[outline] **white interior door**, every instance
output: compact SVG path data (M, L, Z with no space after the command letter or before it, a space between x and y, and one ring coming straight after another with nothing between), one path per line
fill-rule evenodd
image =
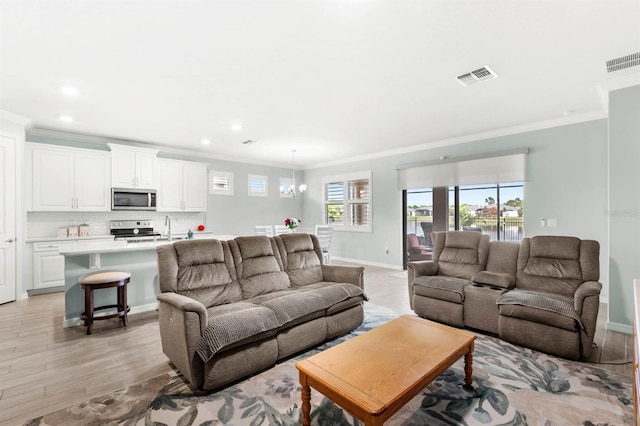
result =
M16 140L4 135L0 135L0 304L16 300L16 228L16 177L15 158Z

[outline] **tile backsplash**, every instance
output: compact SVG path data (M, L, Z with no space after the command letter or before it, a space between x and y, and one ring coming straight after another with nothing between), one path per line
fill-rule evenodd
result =
M89 235L109 235L109 222L113 220L154 220L154 230L161 232L165 232L165 216L171 216L172 233L186 232L190 229L195 231L198 225L204 224L204 213L198 212L193 213L171 212L120 211L111 212L27 212L27 238L57 237L57 229L61 227L68 227L72 225L89 224Z

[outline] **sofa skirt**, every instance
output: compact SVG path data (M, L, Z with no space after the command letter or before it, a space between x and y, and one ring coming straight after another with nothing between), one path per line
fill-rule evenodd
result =
M571 331L543 324L500 315L498 319L499 337L504 340L512 343L564 358L576 360L580 358L580 333L577 331Z

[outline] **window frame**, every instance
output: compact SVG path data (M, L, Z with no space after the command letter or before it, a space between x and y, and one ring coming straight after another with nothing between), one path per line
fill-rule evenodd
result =
M248 196L263 197L268 197L268 176L262 175L249 174L247 183L248 187ZM262 180L263 184L263 191L259 192L251 190L253 189L251 184L254 179L258 180Z
M232 196L234 193L234 176L233 172L228 172L211 170L209 173L209 195L221 195ZM215 182L216 178L222 178L227 179L228 185L228 189L220 189L215 187Z
M322 216L323 224L329 224L336 231L363 232L373 233L373 191L372 172L370 171L355 172L344 174L322 177L322 196L323 200L322 205ZM365 225L356 225L350 223L350 214L352 207L356 205L368 205L368 223ZM367 199L353 199L349 198L349 192L350 190L349 183L358 180L367 180L368 186ZM329 205L343 205L343 224L328 223L327 212ZM328 183L342 183L342 189L343 195L341 200L328 200L327 187Z

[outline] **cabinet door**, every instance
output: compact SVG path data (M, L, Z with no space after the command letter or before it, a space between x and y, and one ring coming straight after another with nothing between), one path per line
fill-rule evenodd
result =
M195 212L206 211L207 191L207 171L206 166L198 165L184 165L182 174L183 178L183 207L184 211L190 211Z
M156 158L155 154L143 152L138 152L136 155L136 187L147 189L156 189L155 178L155 172Z
M48 252L34 253L34 288L38 289L57 286L65 286L65 276L64 272L65 260L64 256L59 254L56 250L52 252Z
M107 154L83 154L75 155L75 183L76 209L82 211L111 211L110 194L111 183L110 176L110 156Z
M135 184L136 156L134 151L116 149L112 149L111 156L111 179L113 187L134 188Z
M73 153L54 149L48 149L34 148L32 151L32 175L33 179L32 186L32 207L34 211L72 211L75 205L74 184L74 157Z
M158 160L159 190L158 189L157 211L182 211L182 167L180 163L169 161Z

